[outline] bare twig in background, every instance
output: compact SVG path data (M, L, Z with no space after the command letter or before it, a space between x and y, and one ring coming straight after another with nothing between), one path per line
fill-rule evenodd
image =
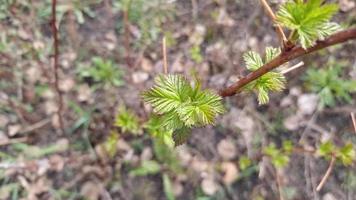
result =
M266 1L267 0L260 0L264 8L269 16L273 21L275 24L275 28L278 36L280 40L283 45L284 48L286 48L288 40L283 31L282 27L276 23L276 17L273 11Z
M289 73L289 72L294 70L304 65L304 62L299 62L299 63L293 66L288 68L281 71L282 74L285 74Z
M282 180L282 178L280 174L279 169L276 169L276 177L278 189L279 194L279 198L280 200L284 200L283 193L283 187L281 178Z
M27 141L27 137L21 137L21 138L3 139L0 140L0 146L4 146L6 145L18 143L22 143Z
M317 187L316 190L317 191L319 192L322 188L326 182L331 173L333 168L335 164L336 158L334 155L332 155L330 163L328 168L321 181Z
M240 79L236 82L230 86L219 91L220 96L224 97L236 95L234 94L241 92L241 89L249 83L257 79L263 75L278 67L283 64L302 56L319 50L327 47L346 42L347 41L356 39L356 28L352 28L347 30L341 31L330 36L324 40L317 41L315 45L309 48L305 49L301 47L295 47L288 51L283 52L278 56L255 71L252 72L243 78Z
M126 7L123 13L124 31L124 35L125 39L124 41L125 51L125 55L126 63L128 66L129 68L131 65L130 56L131 52L130 45L130 27L129 14L131 6L131 4L132 0L128 0Z
M49 118L45 119L44 119L38 122L27 127L22 130L21 129L21 134L23 134L31 132L44 126L50 122L51 122L51 119Z
M356 135L356 123L355 114L352 112L350 113L353 125L355 133Z
M58 29L56 23L56 10L57 2L56 0L52 0L52 22L51 20L52 26L52 31L54 43L54 78L55 78L54 82L54 86L56 91L58 95L58 108L57 113L59 121L59 123L62 134L66 133L65 132L64 126L62 113L63 107L63 97L59 87L59 65L58 61L59 51Z
M164 36L162 40L162 51L163 57L164 73L167 74L168 72L168 67L167 56L166 41L166 37Z

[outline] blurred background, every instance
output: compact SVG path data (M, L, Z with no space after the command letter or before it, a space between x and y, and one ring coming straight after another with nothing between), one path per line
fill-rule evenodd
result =
M320 193L313 192L329 165L329 161L307 153L293 153L281 168L276 169L269 158L261 155L262 149L273 143L279 148L285 140L307 149L315 149L322 141L331 140L336 144L355 143L356 137L350 116L351 111L356 113L355 100L355 87L356 72L355 41L332 47L294 61L290 65L304 61L303 66L287 74L287 89L280 93L273 93L267 105L259 106L255 93L244 93L224 99L226 113L219 118L215 126L194 129L186 144L173 149L159 143L151 136L159 124L147 123L152 109L141 100L140 93L152 86L154 77L163 72L162 51L162 37L167 39L168 72L181 73L189 77L196 75L201 79L203 87L217 90L232 83L247 73L242 58L244 51L253 50L262 54L267 46L279 47L279 42L270 19L265 13L258 0L57 0L57 25L59 29L59 88L63 98L62 111L65 133L61 132L58 114L58 96L54 86L53 51L53 39L51 27L51 0L0 0L0 199L35 199L142 200L235 200L312 199L331 200L356 199L356 164L346 167L338 163ZM340 10L334 19L344 27L354 26L356 22L356 2L352 0L333 0L340 5ZM283 0L267 1L275 12Z

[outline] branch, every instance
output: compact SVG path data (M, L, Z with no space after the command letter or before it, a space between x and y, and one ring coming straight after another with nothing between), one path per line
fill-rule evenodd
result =
M62 133L65 133L63 119L62 115L63 103L63 97L59 87L59 65L58 61L59 51L58 29L56 25L56 8L57 2L56 0L52 0L52 18L51 25L52 23L52 28L54 51L54 78L55 78L54 82L54 86L59 98L58 102L58 106L57 115L58 115L60 128Z
M281 42L282 43L285 48L287 45L288 40L283 31L282 27L276 23L275 23L276 21L276 17L273 11L269 5L268 4L266 0L260 0L262 4L270 18L271 18L276 25L275 26L275 28L279 38L280 38Z
M230 86L226 88L219 91L219 95L223 97L232 96L242 91L240 90L249 83L255 80L265 74L285 63L302 56L319 50L327 47L346 42L347 41L356 39L356 28L352 28L347 30L341 31L330 36L324 40L319 41L318 40L314 46L306 49L304 49L301 47L295 47L288 51L282 53L278 56L255 71L250 73Z
M317 185L316 191L319 192L325 184L328 178L331 174L333 168L335 164L336 159L334 155L332 155L330 163L328 168L321 181L318 186Z

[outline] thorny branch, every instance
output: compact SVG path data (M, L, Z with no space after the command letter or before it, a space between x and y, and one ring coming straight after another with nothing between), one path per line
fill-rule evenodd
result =
M52 22L51 20L53 38L54 52L54 78L55 78L54 82L54 86L56 91L58 95L58 108L57 113L59 121L59 123L62 134L65 133L65 132L62 113L63 107L63 97L59 87L59 65L58 61L59 51L58 29L56 25L56 12L57 2L56 0L52 0Z
M309 48L305 49L299 46L297 46L288 51L283 52L278 56L255 71L251 72L246 76L240 79L236 82L230 86L219 91L219 95L223 97L233 96L237 93L241 92L241 89L249 83L283 64L302 56L337 44L343 43L349 40L356 40L356 28L351 28L346 30L336 33L330 36L324 40L317 41L315 45Z

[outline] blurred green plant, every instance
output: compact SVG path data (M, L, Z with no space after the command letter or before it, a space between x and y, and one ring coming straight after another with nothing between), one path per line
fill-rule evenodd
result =
M92 66L88 68L87 66L83 66L78 69L78 73L82 80L83 79L88 78L92 79L95 83L100 85L104 85L104 87L113 86L117 86L115 87L122 86L124 83L123 77L123 72L113 61L109 60L105 60L99 57L95 57L93 58L92 59Z
M273 143L269 144L268 146L263 149L263 153L270 157L271 159L272 164L277 168L282 168L286 166L289 162L290 158L289 158L291 154L293 149L293 145L291 141L283 141L282 147L281 149L277 149L276 145Z
M121 106L118 110L117 114L115 118L114 126L119 127L123 133L131 133L136 135L141 133L142 132L141 128L139 124L139 119L132 110L130 110L123 106Z
M114 0L113 4L117 11L128 12L128 19L130 23L139 27L140 31L138 43L136 43L137 48L142 46L140 45L150 45L158 39L160 33L162 33L162 24L167 21L173 19L176 11L174 6L176 5L168 0L152 0L148 1L144 0ZM121 22L118 26L119 30L123 30L123 25Z
M72 1L67 1L59 2L59 5L57 5L57 11L56 9L57 18L58 18L57 22L59 25L61 21L65 15L69 12L73 12L74 15L76 19L79 24L84 24L85 22L85 15L91 18L93 18L96 16L94 12L91 8L91 6L99 4L102 0L70 0ZM39 9L38 11L38 15L40 19L46 19L50 18L52 13L51 8L51 0L47 0L43 6L43 9Z
M203 60L203 56L202 58L200 46L196 45L192 46L194 47L191 47L189 51L191 59L195 62L197 63L201 63Z
M308 69L304 78L305 79L307 88L311 91L317 93L320 99L320 106L325 107L323 106L328 106L332 107L336 104L337 100L341 101L345 101L351 104L352 100L351 93L356 92L356 80L347 80L342 78L343 72L343 68L347 65L339 62L337 63L334 61L330 61L327 66L319 69L312 68Z
M336 159L344 165L347 166L351 165L356 159L356 153L353 147L353 144L351 143L346 143L344 146L340 147L336 147L331 141L326 141L328 142L321 143L318 149L318 154L323 157L327 159L329 159L334 156Z

